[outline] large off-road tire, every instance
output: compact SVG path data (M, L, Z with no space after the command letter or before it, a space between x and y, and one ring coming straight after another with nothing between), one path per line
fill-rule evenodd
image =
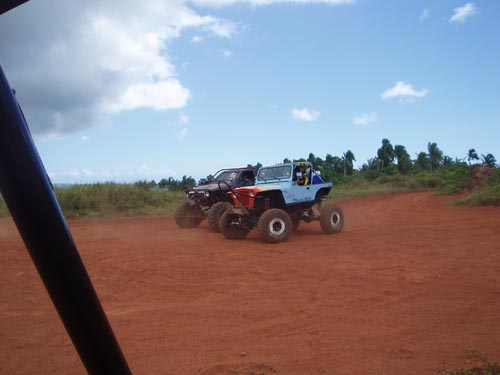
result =
M320 211L320 225L323 232L330 234L340 232L343 226L344 222L344 215L342 209L338 206L334 204L329 204L322 207Z
M219 222L219 227L222 233L227 239L238 240L244 239L248 234L251 230L238 224L240 222L241 216L235 213L231 212L231 210L226 210L222 215Z
M222 232L219 226L220 219L223 213L227 210L232 207L230 203L226 202L217 202L209 209L207 213L207 217L208 223L210 227L214 232L218 233Z
M260 216L258 223L258 228L261 238L268 243L275 243L282 242L287 240L292 230L292 220L287 212L280 209L269 209Z
M176 208L175 215L175 220L177 224L180 228L193 228L199 226L203 218L203 212L199 206L191 206L188 201Z

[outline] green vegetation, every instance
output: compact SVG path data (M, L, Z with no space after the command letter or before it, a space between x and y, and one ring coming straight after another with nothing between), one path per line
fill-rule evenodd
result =
M471 167L463 163L457 163L450 166L442 171L443 183L439 187L438 192L441 194L450 194L457 193L461 191L471 185Z
M110 183L79 185L75 185L69 188L63 189L56 189L56 196L64 213L67 218L73 218L85 216L136 215L171 215L176 206L186 198L184 192L170 192L165 190L149 188L147 184L140 182L135 184L122 184Z
M480 157L474 148L470 148L463 159L453 159L443 153L436 143L428 142L426 151L419 152L413 161L403 145L393 145L384 137L375 157L369 159L358 169L354 168L355 156L351 150L344 151L341 156L326 155L324 159L311 153L305 158L291 160L284 157L283 162L292 162L308 161L321 173L323 179L334 183L330 197L335 199L372 194L385 194L408 191L434 189L440 194L452 194L466 191L472 193L456 203L467 205L500 205L500 174L495 157L489 153ZM196 179L185 175L179 181L171 177L161 179L158 184L154 181L139 181L133 184L100 183L96 184L77 185L64 189L56 189L56 196L67 218L87 216L132 215L171 215L178 204L186 199L183 191L191 186L196 186ZM0 217L5 217L9 214L4 202L0 196ZM201 186L213 177L210 175L197 181ZM253 165L258 168L263 165L259 162Z
M435 189L439 186L444 183L443 177L424 172L411 176L402 175L398 173L391 175L382 175L372 180L369 180L360 175L356 175L351 178L340 181L335 184L330 194L330 198L336 199L340 199L359 196L381 194L386 194L410 191Z
M474 206L485 205L489 205L500 206L500 170L496 169L493 173L489 178L485 186L480 187L464 198L456 202L457 204Z
M500 366L498 363L489 361L488 359L488 355L485 353L470 349L464 351L464 359L473 367L468 369L464 369L441 372L440 373L448 375L500 375Z
M495 362L488 363L469 369L464 369L453 371L447 372L447 375L500 375L500 365Z

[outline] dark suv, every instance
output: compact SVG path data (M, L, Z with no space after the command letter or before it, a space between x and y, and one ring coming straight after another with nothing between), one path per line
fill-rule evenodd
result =
M235 188L254 185L257 168L246 168L237 168L223 169L215 173L214 177L206 184L187 190L188 201L177 207L175 214L175 219L178 226L182 228L191 228L196 227L207 217L209 225L214 232L220 232L219 224L219 220L222 213L232 206L233 201L228 192Z

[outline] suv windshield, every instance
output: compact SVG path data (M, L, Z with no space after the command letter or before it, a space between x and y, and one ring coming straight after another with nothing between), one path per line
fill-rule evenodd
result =
M284 165L286 166L281 166L262 168L259 171L257 179L260 181L263 181L273 179L289 178L291 175L291 166L289 165Z
M215 180L228 182L229 183L230 182L236 177L237 173L236 171L226 170L222 171L221 171L215 175L213 179Z

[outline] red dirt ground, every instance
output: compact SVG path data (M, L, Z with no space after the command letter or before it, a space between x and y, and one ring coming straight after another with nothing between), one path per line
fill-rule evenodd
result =
M320 234L319 223L302 224L286 243L272 245L261 242L254 231L244 241L230 241L210 231L205 221L198 229L180 230L171 218L138 218L69 222L72 233L125 355L134 374L266 375L341 374L435 374L439 371L467 367L487 356L491 361L500 359L500 209L492 207L470 208L446 206L448 198L429 193L409 193L387 196L350 199L341 202L346 219L343 232L335 235ZM55 311L14 226L8 219L0 222L0 374L85 374L84 369Z

